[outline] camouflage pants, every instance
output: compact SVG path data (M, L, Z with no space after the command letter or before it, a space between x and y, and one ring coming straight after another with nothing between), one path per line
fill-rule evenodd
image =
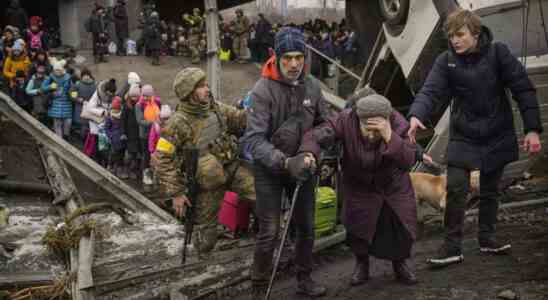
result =
M199 40L195 40L197 41L191 41L190 44L189 48L191 55L191 59L192 63L196 64L200 62L200 44Z
M235 36L233 40L233 49L235 54L238 59L242 59L246 57L247 57L247 39L244 34L240 36Z
M255 202L256 198L254 180L251 170L237 162L228 165L224 168L227 179L227 184L218 189L210 191L202 191L198 194L196 203L195 218L197 225L193 234L193 245L197 252L199 257L204 258L214 249L217 242L217 216L219 211L226 191L232 191L238 194L241 200Z

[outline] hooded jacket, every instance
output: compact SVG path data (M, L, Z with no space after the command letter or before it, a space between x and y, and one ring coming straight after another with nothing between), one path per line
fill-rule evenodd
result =
M59 77L52 74L42 83L42 90L47 93L50 93L52 98L51 105L48 111L48 116L52 118L65 119L72 119L72 103L69 97L69 91L71 87L71 78L69 74L66 73ZM51 90L51 85L54 81L57 85L57 90Z
M86 109L93 114L99 117L102 116L106 117L110 108L110 104L111 100L107 95L105 90L105 86L109 80L104 80L99 83L95 92L87 104ZM91 120L89 121L90 129L90 134L95 135L99 133L99 125L103 125L104 125L104 121L100 124L99 124Z
M248 115L246 131L241 141L250 152L255 163L266 168L272 172L279 172L283 170L283 166L286 158L296 154L284 149L297 149L305 132L326 120L328 116L324 98L318 84L310 77L306 75L306 65L300 78L294 83L287 81L280 73L276 57L272 56L262 68L262 77L256 84L251 93L251 108ZM301 123L299 132L284 129L287 120L298 115Z
M448 146L448 165L469 169L477 168L488 173L503 167L508 163L518 159L518 146L511 105L506 93L506 89L510 90L523 119L523 129L525 133L532 131L543 132L536 92L523 66L511 53L505 44L494 42L491 32L487 27L482 27L476 51L463 55L458 55L452 48L439 55L423 86L410 109L409 115L414 116L423 122L429 120L434 107L452 99L450 125L450 140Z

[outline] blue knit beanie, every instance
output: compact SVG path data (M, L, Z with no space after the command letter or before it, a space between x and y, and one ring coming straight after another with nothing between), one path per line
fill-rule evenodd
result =
M284 54L288 52L299 51L305 54L305 44L304 37L303 33L299 30L295 28L289 27L284 27L275 35L275 51L276 57L280 58Z

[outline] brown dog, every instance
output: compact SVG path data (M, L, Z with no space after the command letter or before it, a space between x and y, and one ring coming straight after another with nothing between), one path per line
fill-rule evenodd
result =
M447 175L441 175L438 176L421 172L412 172L410 175L416 198L418 205L425 202L439 211L444 211L446 206L446 199L447 193L446 189L447 183ZM470 176L470 191L467 197L467 202L479 193L479 174L474 174Z

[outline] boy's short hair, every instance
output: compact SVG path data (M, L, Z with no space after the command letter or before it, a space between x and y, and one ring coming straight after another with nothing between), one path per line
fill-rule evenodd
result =
M469 10L460 9L455 11L448 15L445 25L445 30L448 37L450 37L464 26L467 26L470 31L472 35L479 35L481 32L481 20L479 16L473 12Z

